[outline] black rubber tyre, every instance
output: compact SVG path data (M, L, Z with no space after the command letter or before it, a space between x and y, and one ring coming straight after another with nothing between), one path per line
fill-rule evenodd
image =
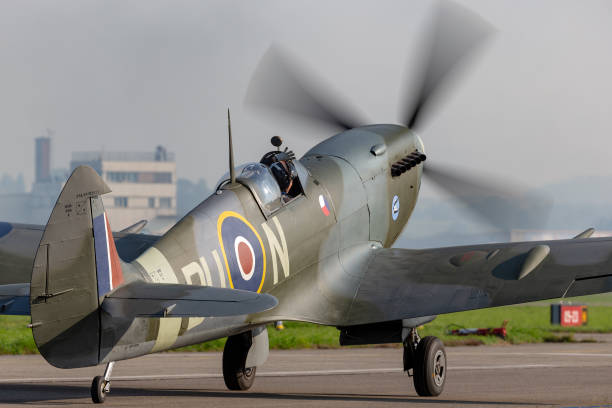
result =
M93 403L104 403L106 394L104 390L106 383L103 376L95 376L92 382L91 389L91 395Z
M417 347L416 356L413 373L414 386L419 396L437 396L441 394L445 385L447 368L446 361L446 355L442 341L433 336L427 336L420 341Z
M250 389L254 382L256 374L256 367L245 367L245 363L250 345L250 332L247 333L228 337L224 348L223 357L223 375L226 386L229 390L233 390L242 391Z

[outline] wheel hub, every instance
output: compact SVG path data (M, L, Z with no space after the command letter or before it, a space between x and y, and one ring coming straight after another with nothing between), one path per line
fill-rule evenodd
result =
M442 350L438 350L435 355L433 359L433 379L436 385L439 386L443 385L445 374L445 368L446 364L444 352Z

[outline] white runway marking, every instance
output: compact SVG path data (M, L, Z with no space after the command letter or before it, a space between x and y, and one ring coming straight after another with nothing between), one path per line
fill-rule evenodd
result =
M402 373L403 368L375 368L373 369L353 369L298 371L280 371L260 372L256 373L258 377L289 377L312 376L352 375L371 374ZM167 374L132 376L117 376L112 378L113 381L130 381L153 380L178 379L223 378L222 374L210 373L202 373L198 374ZM512 365L465 366L448 367L452 371L487 370L498 370L540 368L550 368L575 367L575 365L569 364L518 364ZM18 378L0 379L0 384L21 383L53 383L76 382L91 382L91 377L36 377L34 378Z
M581 353L573 352L575 353L555 352L513 352L503 353L499 352L471 353L460 353L453 353L453 355L480 355L503 356L526 356L530 355L549 356L556 356L579 357L605 357L612 358L612 354L608 353Z

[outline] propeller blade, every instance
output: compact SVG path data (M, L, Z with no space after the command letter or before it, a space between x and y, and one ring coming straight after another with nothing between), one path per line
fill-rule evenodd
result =
M406 97L401 105L400 122L411 128L418 127L419 121L441 87L444 82L448 82L451 73L457 73L457 69L464 61L493 31L492 27L476 14L453 2L438 3L437 9L429 30L429 35L419 56L411 60L407 71L413 73L413 81L406 81L407 83L412 82L413 88L405 90Z
M360 112L350 106L347 102L340 100L336 93L331 91L331 87L312 73L306 72L305 65L296 61L278 47L272 46L266 53L260 62L250 82L246 97L245 104L257 108L262 108L290 114L329 125L344 130L364 125L368 123Z
M429 161L424 167L424 175L438 187L460 201L475 215L488 224L502 230L509 230L515 228L545 228L552 208L552 200L542 195L526 191L515 186L500 182L467 172L463 169L446 167L432 166Z

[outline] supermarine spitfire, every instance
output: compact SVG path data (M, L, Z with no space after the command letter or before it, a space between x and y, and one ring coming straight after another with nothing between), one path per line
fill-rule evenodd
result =
M403 365L420 396L440 395L446 381L446 355L441 341L434 337L420 338L416 328L441 314L546 299L612 291L612 238L588 239L588 234L570 240L492 244L419 250L390 248L407 223L416 204L423 174L430 173L434 181L461 187L461 174L447 176L429 165L423 142L416 131L438 85L490 31L486 24L462 8L449 4L440 8L414 100L406 104L401 125L385 124L365 125L323 95L321 86L303 79L278 49L266 54L249 89L247 101L329 122L346 129L311 148L299 160L273 137L274 148L260 160L235 171L230 153L230 178L163 236L111 232L101 196L110 192L102 177L89 167L76 167L61 193L45 227L0 222L0 313L30 315L34 339L43 357L55 367L70 368L107 364L105 374L94 378L91 389L93 402L103 402L109 391L113 362L228 336L223 355L223 377L230 390L248 390L269 352L266 325L279 320L303 321L339 327L341 345L403 343Z

